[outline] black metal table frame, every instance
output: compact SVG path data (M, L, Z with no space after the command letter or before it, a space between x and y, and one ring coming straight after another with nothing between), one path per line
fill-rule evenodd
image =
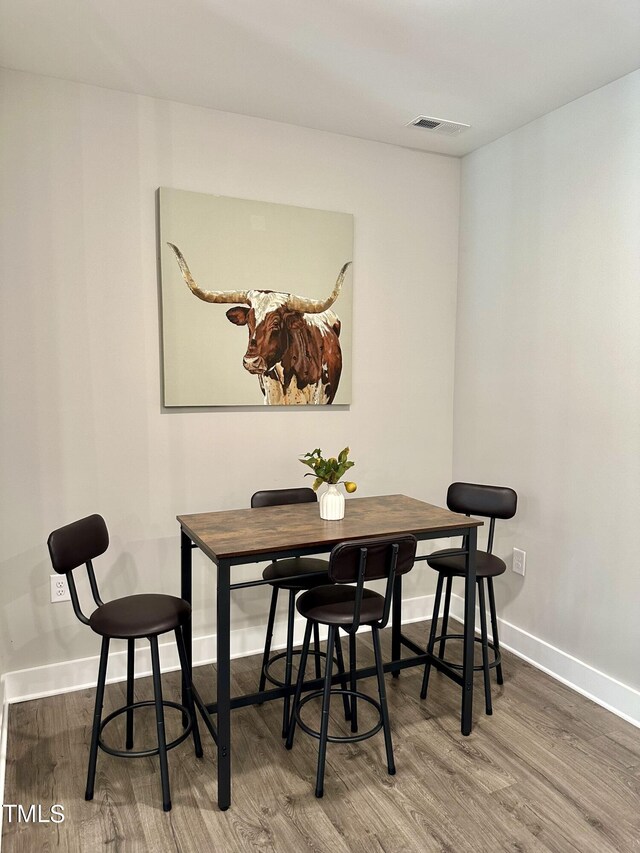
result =
M305 556L329 552L336 543L331 543L325 548L300 548L293 550L270 550L248 558L214 559L206 554L217 566L216 684L218 701L206 704L194 686L193 691L194 700L217 747L218 772L217 787L219 808L224 811L231 805L231 710L293 695L296 686L271 688L264 691L231 697L230 616L230 592L234 590L269 584L264 579L231 584L230 572L231 566L262 562L295 556ZM432 665L462 687L461 732L466 736L472 732L472 718L476 580L477 521L473 525L444 530L420 532L414 534L419 541L464 536L465 546L450 553L465 555L465 588L462 674L434 655L429 654L401 633L402 576L397 576L394 583L391 620L392 626L392 660L384 663L384 670L397 678L403 668L424 665L430 657ZM199 547L181 527L181 597L192 604L192 550ZM192 669L192 626L190 620L185 626L185 640L189 669ZM375 666L356 669L357 680L375 676ZM323 678L305 681L304 690L317 689L322 686ZM402 645L414 653L412 657L401 658ZM416 557L416 562L427 560L426 556ZM341 676L335 675L332 681L337 684ZM214 713L217 717L217 726L212 719Z

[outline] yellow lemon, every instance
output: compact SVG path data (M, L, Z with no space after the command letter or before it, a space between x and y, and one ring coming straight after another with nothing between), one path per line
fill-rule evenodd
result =
M344 483L345 487L345 488L348 493L353 493L355 492L357 488L357 484L354 482L348 481Z

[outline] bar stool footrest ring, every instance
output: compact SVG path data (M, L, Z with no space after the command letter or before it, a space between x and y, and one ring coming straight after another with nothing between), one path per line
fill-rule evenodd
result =
M488 669L496 668L501 662L501 654L496 649L495 645L492 641L488 641L487 646L494 652L494 660L488 663ZM464 634L447 634L437 636L434 641L434 647L441 639L446 641L454 639L463 640ZM454 663L445 658L441 658L437 655L433 655L439 660L446 664L450 667L462 671L463 667L462 664ZM474 672L483 671L483 664L478 664L473 667ZM482 639L479 637L474 637L474 642L482 645Z
M159 747L145 750L117 750L105 744L100 736L98 740L99 747L105 752L116 757L131 758L154 756L159 754ZM162 707L171 707L186 715L188 720L187 725L180 736L165 746L167 750L171 749L183 742L189 735L193 728L193 720L187 708L179 703L163 699ZM156 707L154 700L136 702L122 707L111 713L100 722L100 735L107 724L120 715L130 710L134 710L141 707Z
M383 727L382 709L379 703L371 697L361 692L347 689L335 688L331 688L331 695L347 695L364 701L373 706L378 713L379 717L378 721L372 728L365 732L346 736L333 736L329 735L327 738L328 742L337 743L353 743L365 740L377 734ZM295 718L297 723L304 732L317 739L320 739L320 732L309 727L300 717L300 712L303 705L312 700L323 696L324 690L317 690L308 694L302 699L294 710Z
M263 668L264 675L267 681L278 687L289 687L286 682L279 680L270 674L269 670L271 666L279 660L286 658L287 654L286 650L276 654L271 657ZM308 656L310 660L316 657L326 658L326 652L322 651L313 651L309 650ZM301 656L302 652L302 649L292 650L292 656ZM337 660L334 656L333 660L334 664L338 664Z

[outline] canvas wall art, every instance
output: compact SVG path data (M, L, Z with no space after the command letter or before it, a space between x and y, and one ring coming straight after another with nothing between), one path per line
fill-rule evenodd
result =
M166 407L335 405L351 403L351 380L353 216L347 214L163 188L159 189L160 253L164 403Z

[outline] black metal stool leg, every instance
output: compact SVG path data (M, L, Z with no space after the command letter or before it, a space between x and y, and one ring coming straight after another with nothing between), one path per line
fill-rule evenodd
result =
M340 680L341 688L347 690L347 680L341 641L339 634L339 628L335 629L335 651L339 674L345 676ZM345 720L351 720L351 707L349 697L343 693L342 695L343 701ZM334 653L327 644L327 656Z
M127 682L126 705L132 705L134 701L134 679L135 657L135 639L129 639L127 645ZM133 709L129 709L126 713L126 749L129 750L133 748Z
M291 686L292 680L293 647L294 633L295 607L296 592L293 590L289 591L286 649L286 662L284 682L287 687ZM291 695L285 695L284 700L282 727L282 737L286 738L288 734L290 719L290 713Z
M493 578L489 577L487 581L488 594L492 628L493 642L496 658L500 660L500 650L497 619L493 582ZM503 685L503 675L501 662L499 662L496 667L497 684Z
M354 693L357 689L357 681L355 675L357 666L356 645L356 634L353 633L349 635L349 649L350 671L350 688ZM358 730L357 713L357 697L352 694L351 701L351 731L356 734Z
M401 639L402 579L402 575L396 573L393 583L392 610L392 618L391 643L392 647L391 654L393 660L400 660L402 648ZM392 679L398 679L401 671L397 670L392 673Z
M323 787L329 723L329 716L331 696L331 684L333 664L333 658L330 652L334 647L335 643L336 627L330 624L328 635L325 676L323 694L323 696L318 761L315 794L317 798L323 797Z
M105 686L110 638L104 636L102 641L94 713L91 743L90 749L85 799L89 800L93 799L96 768L99 737Z
M490 675L488 649L487 620L486 617L486 605L484 589L484 582L482 578L478 578L477 582L478 590L478 599L480 611L481 638L484 684L485 694L485 706L487 715L492 715L492 709Z
M157 636L150 636L151 655L157 730L161 777L164 811L171 811L171 803L166 745L161 679Z
M315 671L315 678L321 678L322 674L321 670L320 643L319 627L318 623L313 623L314 649Z
M452 589L452 576L448 574L446 585L444 611L441 632L442 638L439 645L439 652L438 656L443 660L445 655L446 641L444 635L447 635Z
M193 699L192 686L188 666L183 632L182 628L175 628L175 635L176 641L182 672L184 677L186 705L192 719L192 733L196 757L202 757L203 753L199 731L197 715Z
M290 725L285 745L288 750L292 749L296 723L296 713L301 697L310 643L312 628L312 622L308 620L305 628L305 632L301 654L300 664L293 704L292 712L290 716Z
M380 644L379 631L377 627L372 626L372 637L374 649L380 703L387 759L388 771L390 775L394 775L396 771L394 759L389 716L386 697L386 693Z
M265 670L269 660L278 597L278 586L273 586L267 627L263 657L258 690L260 692L265 691L266 681L266 674Z
M435 638L437 634L437 625L439 613L443 582L443 575L439 572L431 624L429 638L427 646L427 653L432 654L435 642ZM428 684L431 666L431 661L426 661L420 697L421 699L425 699L427 694Z

